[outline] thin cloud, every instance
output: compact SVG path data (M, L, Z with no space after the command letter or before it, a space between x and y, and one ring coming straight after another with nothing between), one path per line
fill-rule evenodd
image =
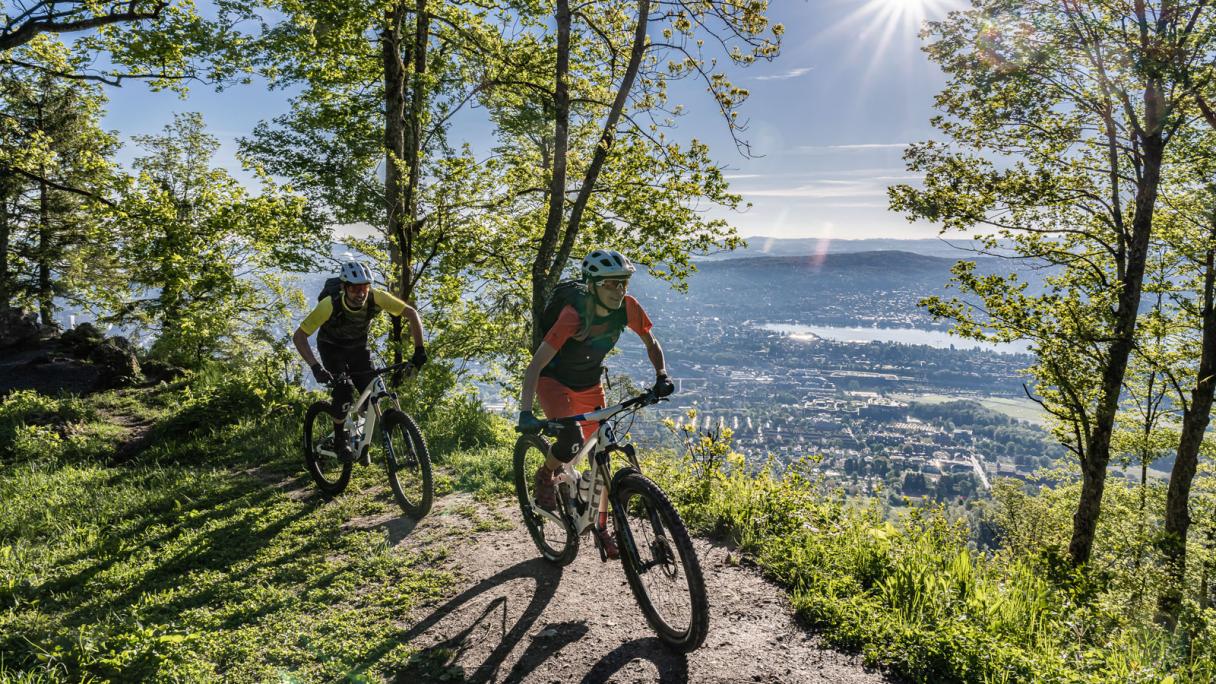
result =
M777 188L768 188L741 191L748 197L764 197L830 199L873 197L886 197L886 186L869 180L832 180L818 181L793 187Z
M800 146L794 148L795 153L810 154L826 154L836 152L857 152L890 150L906 148L910 143L864 143L860 144L824 145Z
M783 73L770 75L757 76L756 80L764 81L777 80L783 80L801 77L812 70L812 67L798 67Z

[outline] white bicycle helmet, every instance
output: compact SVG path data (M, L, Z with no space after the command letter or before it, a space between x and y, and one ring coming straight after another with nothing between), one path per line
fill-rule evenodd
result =
M635 267L629 259L622 254L614 250L604 250L596 249L588 254L582 261L581 270L583 276L586 280L610 278L628 278L636 271Z
M362 262L356 261L349 261L344 263L341 268L340 279L343 283L356 285L361 284L372 284L372 276L370 271Z

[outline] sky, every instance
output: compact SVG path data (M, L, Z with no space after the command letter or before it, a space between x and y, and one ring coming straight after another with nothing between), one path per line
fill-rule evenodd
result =
M932 138L932 97L945 85L945 78L921 50L920 23L962 7L962 0L770 0L770 18L786 27L781 54L773 61L730 70L731 79L752 93L739 114L748 121L743 137L751 144L751 158L738 152L708 93L690 83L673 89L674 97L688 108L673 136L684 139L695 137L709 144L715 159L726 167L731 187L753 205L744 212L719 212L745 236L834 239L935 237L937 230L931 223L913 223L887 210L886 187L894 183L917 183L900 159L906 143ZM154 93L138 82L110 90L111 100L104 126L119 130L126 143L118 158L126 164L139 155L129 136L157 132L178 112L201 111L210 132L221 140L221 149L213 163L228 168L237 178L248 179L236 156L237 138L249 135L257 123L287 112L289 93L270 90L261 82L217 92L196 85L185 100L169 92ZM451 132L453 141L467 136L476 149L488 147L488 128L469 122Z

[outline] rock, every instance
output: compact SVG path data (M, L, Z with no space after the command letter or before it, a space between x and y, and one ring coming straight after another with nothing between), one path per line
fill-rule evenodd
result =
M144 362L141 367L143 373L149 382L171 382L183 376L186 371L179 367L155 359L151 359Z
M131 353L136 354L137 350L135 346L128 338L121 336L115 336L107 339L108 341L113 344L126 351L130 351Z
M83 323L61 334L59 338L63 348L79 358L89 358L95 348L102 344L104 340L104 334L91 323Z
M36 313L11 308L0 310L0 348L23 347L37 342L42 329Z
M137 383L143 379L139 363L133 351L123 347L112 340L107 340L93 348L88 358L98 369L100 374L97 379L97 388L102 389L108 389L127 386Z

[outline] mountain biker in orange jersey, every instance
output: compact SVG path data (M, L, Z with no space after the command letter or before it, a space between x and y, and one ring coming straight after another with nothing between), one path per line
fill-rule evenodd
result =
M628 327L641 338L656 372L655 395L662 397L672 394L674 386L667 374L662 348L651 332L652 324L637 300L624 293L635 268L628 258L616 251L596 249L586 256L581 268L585 290L580 287L560 312L555 323L548 329L525 374L520 400L519 428L525 431L535 431L542 426L532 413L534 395L538 398L545 415L552 420L589 412L607 405L600 381L603 359L615 345L623 329ZM556 495L553 477L563 464L571 461L584 443L599 428L596 422L586 422L582 426L559 435L552 446L545 462L535 473L536 504L549 510L556 510ZM615 542L607 529L607 492L605 488L600 499L598 522L593 529L608 558L620 557Z
M358 260L343 263L339 277L340 287L332 288L329 281L317 305L299 326L292 338L297 351L310 366L318 383L327 384L333 381L335 375L348 372L360 393L371 380L373 367L368 343L371 322L382 308L392 316L404 316L408 323L415 350L409 362L417 370L428 360L424 348L422 321L417 311L400 299L384 291L371 288L372 278L369 269ZM345 409L353 399L351 388L347 383L332 388L335 450L341 460L350 461L353 457L346 434ZM324 365L318 362L309 344L309 338L314 332L318 332L317 347Z

